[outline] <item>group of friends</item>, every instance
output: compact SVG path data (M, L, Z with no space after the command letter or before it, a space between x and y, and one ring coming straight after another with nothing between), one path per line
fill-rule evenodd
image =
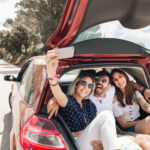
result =
M64 93L59 85L59 79L56 75L56 71L58 66L58 53L54 50L47 52L46 59L46 65L49 82L51 90L53 94L53 98L50 99L47 105L47 113L49 114L49 118L51 118L53 114L57 115L58 109L61 115L65 121L76 140L81 150L143 150L141 149L148 150L150 146L150 118L148 115L146 118L142 119L140 115L140 107L146 112L150 115L150 104L144 99L148 99L150 96L150 90L143 87L129 80L128 75L123 71L119 69L113 69L110 74L105 70L96 73L95 70L82 70L79 74L69 87L67 95ZM116 119L124 134L125 132L126 135L117 134L116 127Z

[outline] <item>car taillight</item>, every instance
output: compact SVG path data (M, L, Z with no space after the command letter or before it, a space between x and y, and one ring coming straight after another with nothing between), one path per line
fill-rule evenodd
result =
M68 149L63 138L62 137L56 127L52 121L47 119L35 116L32 116L29 120L23 127L20 133L19 138L20 143L24 150L68 150Z

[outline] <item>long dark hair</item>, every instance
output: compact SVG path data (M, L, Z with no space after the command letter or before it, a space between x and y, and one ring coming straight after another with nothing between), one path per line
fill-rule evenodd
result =
M135 89L133 86L132 82L130 81L128 75L123 71L119 69L113 69L111 72L111 79L113 84L115 85L116 91L117 98L122 107L125 107L125 105L132 105L133 104ZM126 104L123 102L123 94L121 90L116 86L113 81L113 77L114 73L115 73L117 72L121 74L126 78L126 83L127 81L125 88L125 92L126 98L125 100Z

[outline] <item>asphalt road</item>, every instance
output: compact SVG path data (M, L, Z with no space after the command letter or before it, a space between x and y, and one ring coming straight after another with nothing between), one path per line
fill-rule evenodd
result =
M17 76L19 69L12 65L7 63L1 59L0 60L0 150L9 150L9 137L12 125L11 112L11 110L9 106L8 100L8 96L11 90L11 82L5 81L4 80L4 76L8 74L14 74L12 75Z

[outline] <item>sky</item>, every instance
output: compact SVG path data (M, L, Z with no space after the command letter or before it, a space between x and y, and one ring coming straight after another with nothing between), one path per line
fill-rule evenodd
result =
M101 32L103 36L112 38L112 37L129 40L136 43L140 43L140 42L144 43L145 47L150 49L150 41L149 43L150 37L150 26L140 29L136 30L126 29L128 28L123 28L121 24L117 21L111 21L113 22L106 23L101 25L100 28L100 32ZM14 7L16 3L20 1L21 0L0 0L0 30L5 29L3 26L3 24L7 18L11 18L14 19L16 15L15 12L18 9L14 8Z
M142 43L146 46L145 47L150 49L150 26L144 27L145 28L130 30L132 29L125 28L121 25L119 21L113 21L111 22L102 24L101 26L100 24L100 33L102 33L102 36L106 37L111 38L115 37L116 38L128 40L136 43Z
M7 18L11 18L14 19L16 15L15 12L17 9L14 7L16 3L20 1L21 0L0 0L0 30L5 29L3 26L3 24Z

